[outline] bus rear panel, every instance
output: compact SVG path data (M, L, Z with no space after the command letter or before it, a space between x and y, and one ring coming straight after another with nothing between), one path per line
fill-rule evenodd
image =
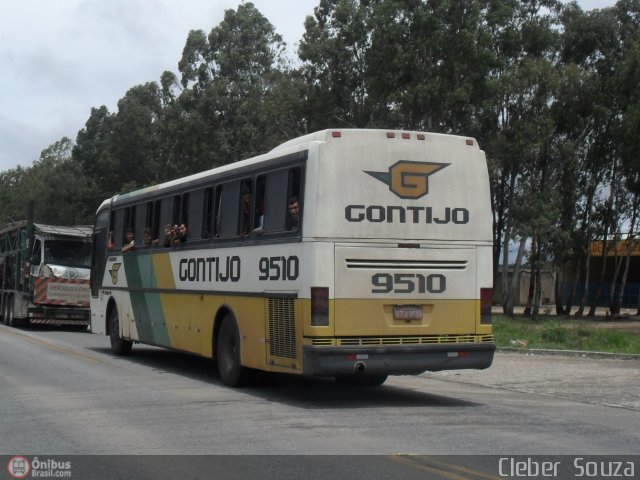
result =
M331 249L331 257L320 255L318 261L333 264L332 272L316 265L316 284L309 286L309 293L325 287L328 313L325 326L310 325L305 328L303 372L313 375L362 375L415 374L427 371L470 368L484 369L491 365L495 346L490 320L492 277L492 243L489 180L484 154L472 138L411 132L359 131L340 130L336 132L325 132L324 142L319 142L314 164L312 154L308 171L304 240L325 251Z

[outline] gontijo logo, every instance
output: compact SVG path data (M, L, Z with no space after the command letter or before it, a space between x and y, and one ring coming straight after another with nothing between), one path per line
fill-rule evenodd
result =
M116 285L118 282L118 272L121 266L121 263L114 263L111 270L109 270L109 271L113 285Z
M382 172L364 171L368 174L389 186L389 190L399 197L405 199L417 199L422 197L428 193L428 184L429 176L441 170L450 164L444 163L420 162L404 160L400 160L390 167L388 172Z

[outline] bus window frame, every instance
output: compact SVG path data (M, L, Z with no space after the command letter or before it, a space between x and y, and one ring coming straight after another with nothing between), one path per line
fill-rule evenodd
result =
M189 242L181 248L200 248L204 245L229 244L254 244L293 241L302 236L302 222L297 230L286 230L286 215L288 215L288 200L292 192L298 191L301 208L301 223L304 215L303 201L307 152L277 158L267 164L251 170L250 174L244 169L231 175L205 178L200 182L184 185L177 189L132 201L112 203L111 216L115 219L113 223L115 249L121 250L126 229L124 216L130 217L136 208L144 212L141 216L145 222L144 226L135 225L136 245L141 247L132 251L148 249L142 247L142 232L146 226L148 205L153 204L152 225L152 239L158 239L160 244L153 247L159 249L172 247L164 245L164 228L168 223L172 226L183 222L183 212L186 195L189 208L187 218L202 218L199 224L187 225L189 229ZM239 234L240 224L241 185L244 181L251 185L252 198L249 233L243 236ZM264 209L266 230L256 231L256 190L259 176L265 178ZM284 201L282 208L286 209L284 226L268 218L269 204L274 208L281 208L273 205ZM208 238L205 233L207 223L205 215L211 215L209 223L211 231ZM282 194L274 195L271 190L286 190L286 197ZM297 181L299 185L292 185L293 179ZM139 232L141 241L136 240ZM155 229L159 230L156 236Z

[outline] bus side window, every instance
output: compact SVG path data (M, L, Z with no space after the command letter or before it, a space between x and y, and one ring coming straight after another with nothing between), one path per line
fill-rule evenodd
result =
M296 167L289 170L288 175L288 185L287 216L287 224L286 229L290 231L298 231L301 225L303 212L303 208L301 192L301 171L300 167Z
M161 219L161 200L156 200L153 207L154 209L151 230L152 242L155 246L161 243L160 238L161 224L162 226Z
M245 179L240 182L240 201L239 210L238 235L245 236L249 234L251 230L253 196L252 179Z
M171 223L175 225L179 224L181 216L182 211L181 208L181 201L182 199L180 195L175 195L173 199L173 211Z
M136 211L135 215L136 215L134 224L133 229L135 237L135 242L136 248L140 248L144 246L144 231L147 226L148 228L147 217L147 206L141 204L136 208L135 206Z
M256 180L256 189L253 218L253 234L260 234L264 232L265 212L265 191L266 175L259 175Z
M203 210L202 227L202 233L201 235L202 239L211 239L213 216L213 199L214 199L212 187L208 187L204 193L203 201L203 205L202 212Z
M222 226L222 205L223 207L222 198L222 186L218 185L215 189L214 217L213 221L214 231L214 238L221 238Z
M281 232L285 230L286 214L288 170L281 170L267 175L265 188L266 192L265 209L265 224L264 228L265 232Z
M124 209L121 208L112 213L111 220L109 228L112 233L112 237L113 249L118 250L122 249L125 228L124 215Z
M216 226L218 226L217 235L220 238L228 238L238 235L239 225L240 202L238 200L240 197L240 182L236 181L227 183L221 186L221 193L218 205L216 205L217 213Z
M203 210L205 193L205 189L198 189L189 194L185 193L183 197L183 203L187 203L188 207L186 213L183 217L182 222L188 230L188 234L187 237L191 240L198 240L204 238L203 235Z
M142 231L142 247L151 247L153 244L153 240L158 238L157 235L154 235L154 202L146 202L144 221Z
M126 235L127 231L131 230L134 234L134 239L136 234L135 224L136 220L136 206L129 207L124 207L124 217L123 228L120 237L121 244L123 247L128 243L126 239Z
M106 266L106 261L109 249L108 247L110 222L112 229L115 219L114 211L110 215L108 210L104 210L98 214L95 223L93 248L90 279L90 283L91 293L94 298L98 296L98 290L101 284Z
M188 225L190 220L189 213L190 215L190 193L187 192L182 195L182 199L181 212L180 219L178 223Z
M161 200L160 222L159 245L161 246L168 247L166 233L165 231L168 226L172 227L174 218L173 219L174 211L174 197L166 197Z

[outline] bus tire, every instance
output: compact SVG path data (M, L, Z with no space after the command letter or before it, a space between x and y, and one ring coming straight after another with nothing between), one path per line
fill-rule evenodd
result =
M241 366L240 353L240 338L236 322L232 315L227 314L223 319L217 338L216 359L221 380L225 385L233 387L239 387L248 384L251 376L251 372L248 368Z
M336 376L335 380L338 385L345 386L352 386L375 387L380 386L387 380L388 376L386 375L344 375L342 376Z
M110 339L111 349L113 353L119 356L125 356L130 354L133 342L122 338L119 333L119 318L117 309L115 306L111 311L109 319L110 335Z

